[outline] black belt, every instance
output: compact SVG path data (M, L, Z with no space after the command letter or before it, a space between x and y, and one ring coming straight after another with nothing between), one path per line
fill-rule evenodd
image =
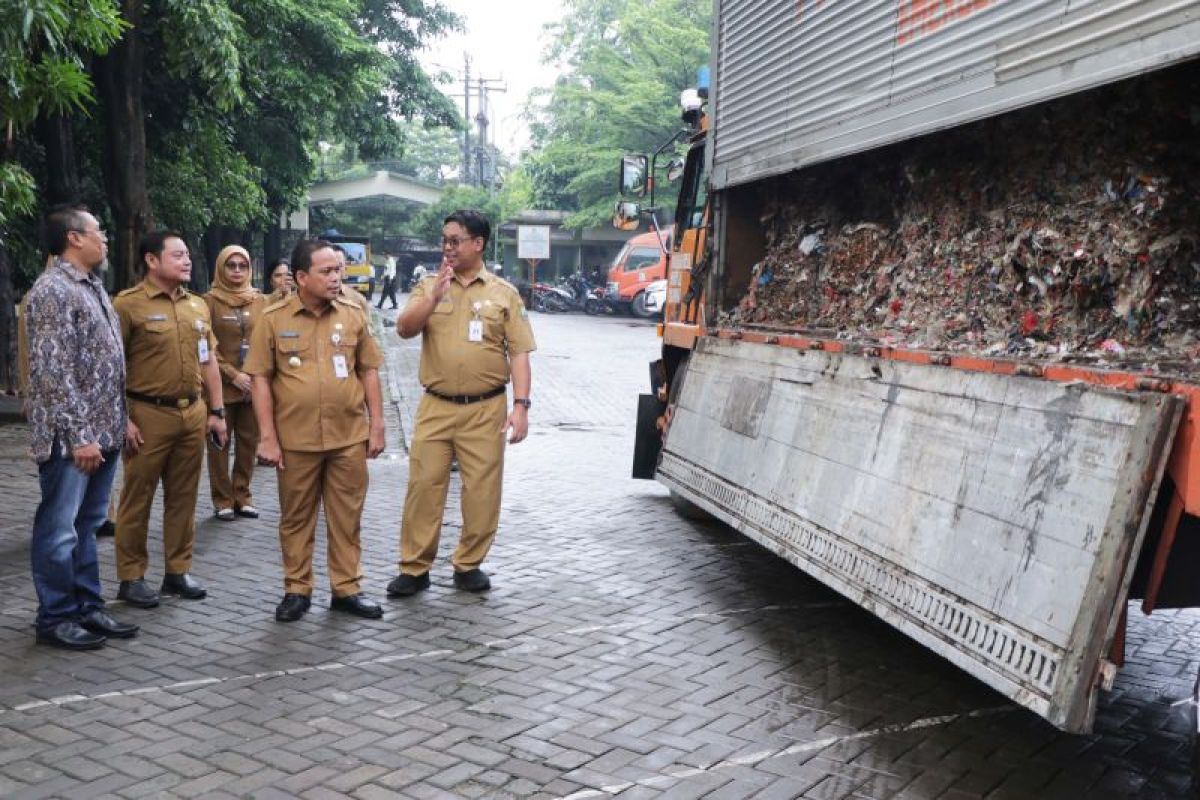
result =
M427 387L425 389L426 393L436 398L462 405L470 404L492 398L505 393L507 386L502 384L500 387L494 389L478 395L461 395L453 396L443 394Z
M200 396L197 394L185 397L173 398L153 396L131 391L125 392L129 398L142 402L158 406L185 409L198 401Z

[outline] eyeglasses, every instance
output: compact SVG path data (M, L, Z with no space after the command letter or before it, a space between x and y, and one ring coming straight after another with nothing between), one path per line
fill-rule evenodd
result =
M93 230L77 229L72 229L72 231L84 235L95 234L102 240L107 241L108 237L107 233L102 229L98 229Z
M475 236L461 238L457 237L444 237L440 240L443 247L457 248L461 243L472 241L478 238L483 238L482 237Z
M244 271L249 269L248 263L240 262L226 262L226 268L231 271Z

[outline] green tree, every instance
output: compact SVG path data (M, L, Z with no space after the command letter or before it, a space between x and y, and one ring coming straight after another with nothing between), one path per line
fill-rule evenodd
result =
M475 209L481 211L489 218L494 230L503 222L517 213L531 207L534 197L532 180L523 169L516 168L504 175L499 190L490 193L485 187L457 185L449 186L436 203L426 206L414 220L414 233L427 242L436 242L440 239L443 219L454 211L460 209Z
M402 156L387 167L393 171L430 182L443 183L461 167L462 144L459 129L440 125L429 125L423 120L415 120L401 125L404 143Z
M708 61L711 3L706 0L566 0L567 13L563 21L551 27L555 38L544 60L559 67L561 75L555 85L536 96L531 127L532 148L526 162L539 206L574 211L566 223L575 228L607 224L616 198L616 173L620 154L631 151L650 152L681 128L678 94L695 83L697 68Z
M21 140L38 119L83 111L94 101L93 86L84 64L94 54L105 52L121 34L121 22L114 3L101 0L44 0L34 3L17 0L0 0L0 103L0 130L4 138L0 147L0 385L11 387L14 381L13 358L13 277L10 229L13 223L37 210L38 188L29 169L17 160Z
M139 0L121 0L122 13L131 31L97 68L108 118L106 185L117 236L113 256L118 286L125 284L135 261L134 242L153 221L205 235L210 245L225 235L245 239L245 228L273 229L282 213L298 204L313 173L319 140L346 140L369 158L395 154L404 142L397 120L418 112L433 120L454 121L454 109L413 59L421 44L457 22L439 3L422 0L162 0L152 4Z
M94 101L93 85L84 67L85 59L96 53L103 53L116 41L121 31L120 18L112 1L74 2L69 1L29 3L18 0L0 0L0 87L0 130L5 131L3 151L0 155L0 232L18 215L32 213L37 202L31 173L13 159L17 135L25 133L41 115L82 111Z

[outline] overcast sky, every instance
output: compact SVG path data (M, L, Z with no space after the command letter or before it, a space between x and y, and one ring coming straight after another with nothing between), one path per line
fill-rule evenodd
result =
M515 156L528 142L527 127L520 114L531 89L552 84L555 78L554 70L541 64L541 57L546 40L541 30L546 23L557 21L563 12L560 0L522 0L518 4L500 0L442 0L443 4L464 18L465 29L436 43L422 54L422 63L430 70L444 69L457 77L457 85L443 87L462 111L462 75L465 53L470 53L472 81L482 74L484 78L502 80L501 88L507 87L507 93L492 92L489 98L492 108L491 123L495 129L495 143L510 156ZM473 89L471 116L477 113L477 99Z

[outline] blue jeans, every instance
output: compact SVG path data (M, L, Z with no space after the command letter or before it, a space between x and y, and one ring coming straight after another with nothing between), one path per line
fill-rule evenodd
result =
M39 630L46 630L64 621L75 620L90 610L103 607L95 534L106 518L108 501L119 456L119 449L103 453L105 461L94 475L89 476L77 469L71 457L63 458L56 453L47 461L39 464L39 478L42 497L34 518L31 547L32 576L39 602L36 623Z

